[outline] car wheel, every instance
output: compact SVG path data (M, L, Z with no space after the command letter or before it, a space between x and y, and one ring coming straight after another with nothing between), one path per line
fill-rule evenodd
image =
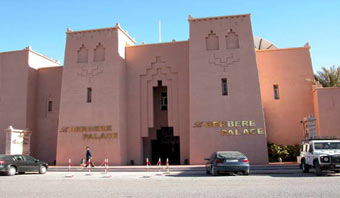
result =
M249 175L249 170L244 171L242 172L244 176L245 175Z
M212 167L211 172L212 177L213 176L217 176L218 174L215 167Z
M9 168L8 166L7 174L8 176L12 176L16 174L16 168L14 166L10 166Z
M39 170L39 174L44 174L48 171L47 170L46 166L40 166Z
M322 176L322 170L318 162L315 162L315 174L318 176Z
M309 167L305 162L305 160L303 160L302 163L301 168L302 166L302 172L304 173L308 173L309 171Z

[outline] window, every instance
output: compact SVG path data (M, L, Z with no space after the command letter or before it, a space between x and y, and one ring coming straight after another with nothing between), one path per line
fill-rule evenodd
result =
M238 49L239 47L239 39L238 35L234 32L233 31L231 28L226 37L226 45L227 49Z
M279 94L279 89L278 85L273 85L274 93L274 99L276 100L280 99Z
M167 97L167 92L161 92L161 110L168 110L167 106L168 102Z
M25 156L26 161L32 161L32 162L36 161L36 159L30 156Z
M14 157L14 161L24 161L23 157L21 156L14 156L13 159Z
M94 50L94 62L100 62L105 60L105 49L101 43L99 43Z
M48 102L48 112L52 112L53 108L53 103L50 99Z
M226 78L222 78L221 80L222 88L222 96L227 96L228 94L227 79Z
M211 31L206 38L206 49L209 50L218 50L219 48L219 40L217 35L211 30Z
M313 145L311 143L309 146L309 152L312 153L313 153Z
M87 103L91 103L92 101L92 88L87 88Z
M84 45L83 43L82 45L77 52L77 62L80 63L87 63L88 61L88 50Z

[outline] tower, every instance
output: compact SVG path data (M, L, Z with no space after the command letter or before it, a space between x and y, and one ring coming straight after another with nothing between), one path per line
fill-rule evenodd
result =
M68 29L65 53L65 64L63 73L60 108L58 134L57 161L57 165L65 165L69 158L76 161L85 157L85 148L89 145L94 156L93 159L96 164L101 163L105 158L109 158L111 164L126 164L126 158L126 105L125 80L126 73L125 62L125 46L130 45L134 45L135 41L117 24L116 27L90 30L80 31L72 31Z
M237 150L242 152L247 155L251 163L264 163L268 161L267 154L265 127L257 66L256 61L250 15L237 15L230 16L203 18L195 18L189 17L190 29L189 56L189 85L190 105L189 109L190 121L190 164L199 164L203 163L203 159L209 156L212 152L224 150Z

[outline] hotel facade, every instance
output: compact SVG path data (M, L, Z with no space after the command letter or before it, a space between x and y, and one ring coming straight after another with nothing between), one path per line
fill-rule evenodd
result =
M204 164L204 158L209 157L212 152L220 150L236 150L245 153L252 164L263 164L268 162L267 142L288 145L299 144L306 134L306 129L301 121L310 114L316 118L317 135L340 136L340 128L337 124L340 120L340 89L316 86L305 79L313 79L313 72L308 43L302 47L280 49L264 39L253 37L250 14L203 18L188 17L190 32L188 41L175 41L164 43L137 45L134 39L116 23L116 27L79 31L67 30L64 66L34 51L29 46L23 50L0 53L0 127L3 131L10 126L31 131L30 150L32 155L51 164L66 165L71 158L75 165L81 158L85 158L85 147L90 145L95 163L99 164L108 157L110 165L144 164L147 157L154 164L160 157L163 162L169 157L170 164ZM0 134L0 153L6 153L6 132Z

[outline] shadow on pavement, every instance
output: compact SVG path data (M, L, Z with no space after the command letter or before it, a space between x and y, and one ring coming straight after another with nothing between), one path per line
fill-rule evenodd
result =
M316 176L314 172L312 171L309 173L304 173L296 171L295 172L285 173L251 173L247 176L240 174L231 173L219 174L218 176L214 176L206 174L205 172L201 172L197 171L198 172L187 172L173 173L169 175L165 175L165 176L172 177L244 177L261 176L280 177L291 177L289 178L296 177L340 177L340 174L338 173L331 172L327 173L324 173L323 176Z

